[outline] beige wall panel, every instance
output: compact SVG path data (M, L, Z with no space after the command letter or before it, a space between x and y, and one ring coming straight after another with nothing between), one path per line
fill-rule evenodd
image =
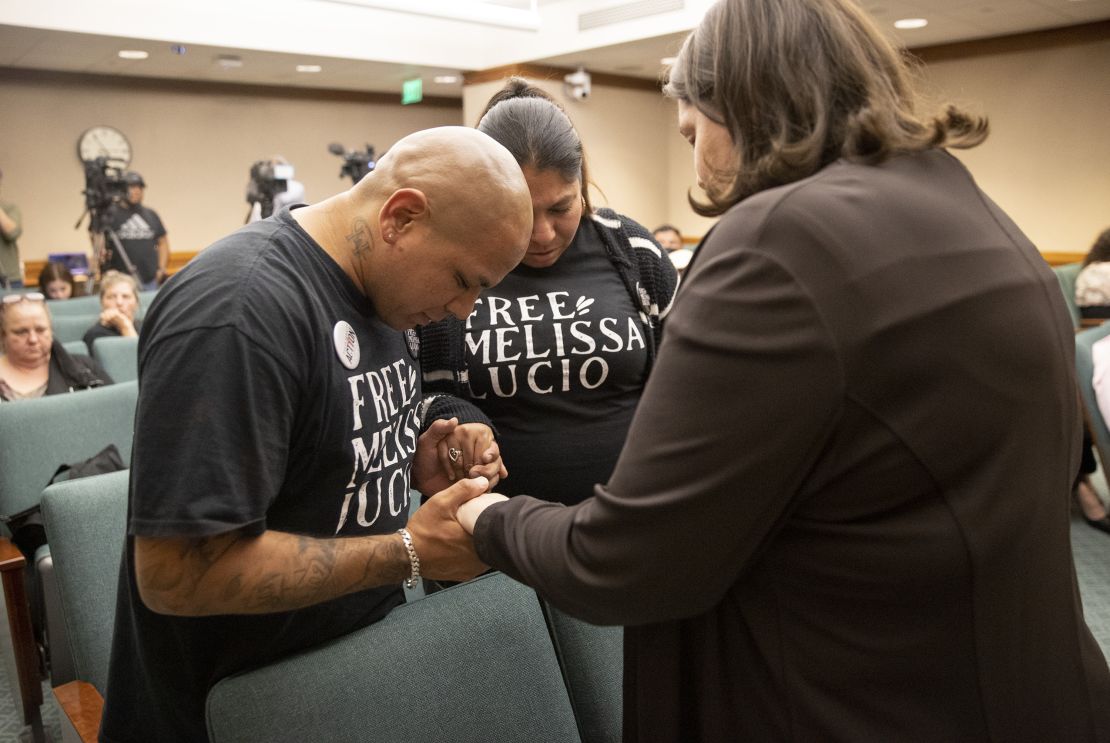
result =
M434 126L461 124L461 108L398 105L253 92L221 92L221 85L174 90L134 89L105 80L35 79L21 82L18 73L0 76L0 107L4 111L0 149L0 168L4 169L3 195L22 207L25 231L20 243L23 260L45 259L47 252L87 250L86 227L72 228L83 208L83 171L75 152L79 134L94 124L109 124L122 130L130 139L134 153L132 168L142 173L148 185L145 203L160 213L175 252L195 252L242 225L248 209L244 194L251 163L274 154L283 154L296 168L296 177L305 184L308 201L319 201L350 186L350 180L338 178L342 160L326 151L332 140L354 149L369 143L381 154L389 145L410 132Z
M1097 234L1110 225L1110 142L1105 130L1110 117L1110 39L996 52L987 44L984 51L955 59L931 62L924 72L928 97L934 101L953 100L990 117L993 133L981 147L956 153L967 165L980 185L1018 224L1043 252L1085 252ZM688 235L702 235L715 221L698 217L687 206L686 193L695 184L691 148L670 126L667 137L670 162L667 197L668 218Z
M1110 39L1079 44L937 61L928 66L926 72L935 96L953 99L990 118L993 133L981 147L955 154L964 161L983 189L1011 216L1041 251L1086 252L1098 233L1110 225L1110 136L1106 135L1110 112Z
M667 104L658 93L593 84L591 96L585 101L577 101L564 94L561 81L532 80L563 105L582 137L592 183L591 199L594 206L607 206L636 220L649 229L668 218L667 191L669 164L667 142L671 120L667 112ZM484 82L465 86L464 92L464 121L473 127L490 96L503 86L503 82Z

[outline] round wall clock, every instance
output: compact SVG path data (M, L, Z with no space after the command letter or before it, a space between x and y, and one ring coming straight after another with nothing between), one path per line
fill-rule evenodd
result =
M132 155L131 146L126 136L116 128L104 125L92 126L80 135L77 147L79 158L84 161L94 160L99 157L106 157L108 165L120 168L125 168L130 164Z

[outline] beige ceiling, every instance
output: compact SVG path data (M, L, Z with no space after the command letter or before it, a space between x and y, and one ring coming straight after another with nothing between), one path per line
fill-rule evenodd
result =
M0 66L33 69L192 80L397 93L404 78L423 77L425 96L461 97L461 83L436 84L433 77L464 71L441 68L208 46L188 46L183 54L175 54L167 42L0 25ZM1110 0L864 0L864 6L898 43L912 48L1072 25L1110 19ZM582 66L591 71L650 78L660 74L660 58L674 54L686 32L678 30L674 34L543 58L517 61L568 67ZM896 31L892 24L896 19L923 16L930 21L926 28L910 31ZM117 57L118 50L135 48L150 52L148 60L127 61ZM222 68L217 61L220 54L241 56L244 65L237 68ZM316 74L297 73L294 67L299 64L319 64L324 70ZM495 36L495 28L483 32Z

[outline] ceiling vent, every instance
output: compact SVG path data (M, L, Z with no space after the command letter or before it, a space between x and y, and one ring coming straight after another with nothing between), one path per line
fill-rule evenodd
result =
M636 1L580 14L578 24L579 32L604 26L677 10L682 10L685 5L685 0L636 0Z

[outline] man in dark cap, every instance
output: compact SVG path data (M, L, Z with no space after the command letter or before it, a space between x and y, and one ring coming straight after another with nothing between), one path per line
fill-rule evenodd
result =
M134 275L143 291L157 288L166 276L170 252L166 230L158 214L142 204L146 184L141 174L128 170L123 176L127 189L127 200L114 206L110 214L110 225L120 244L108 237L98 249L102 249L100 265L101 272L111 269Z

